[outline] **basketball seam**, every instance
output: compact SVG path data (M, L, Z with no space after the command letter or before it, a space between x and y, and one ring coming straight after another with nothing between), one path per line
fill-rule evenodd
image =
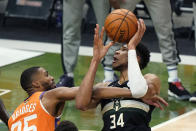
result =
M127 17L127 19L128 19L136 26L137 26L131 19ZM124 15L117 13L113 13L111 14L115 14L119 15L124 16ZM129 15L129 16L134 17L134 16ZM136 19L137 19L137 18L136 17Z
M126 25L127 23L128 31L128 38L129 36L129 25L127 21L126 20L125 18Z
M127 14L130 16L134 16L136 14L132 13L134 15ZM126 13L123 9L119 9L123 12ZM130 11L129 10L129 12L130 12Z
M116 14L124 16L124 15L120 13L115 13L117 12L113 13L115 12L111 13L112 14ZM134 17L136 16L132 15L128 14L128 16ZM126 12L125 11L125 13L126 13Z
M107 25L106 26L105 28L109 27L109 25L116 21L120 19L121 19L123 18L120 18L116 19L112 21Z
M121 23L116 32L114 38L113 36L113 40L115 40L117 34L122 24L126 17L129 12L129 10L124 17Z
M122 9L119 9L123 12L125 13L127 12Z

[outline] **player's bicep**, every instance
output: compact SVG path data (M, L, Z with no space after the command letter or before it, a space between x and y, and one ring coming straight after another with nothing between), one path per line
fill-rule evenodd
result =
M78 87L74 87L70 88L66 87L61 87L61 90L60 88L57 94L57 98L62 101L75 99L76 95L78 91Z
M58 102L63 102L67 100L71 100L74 99L77 93L78 89L78 87L74 87L70 88L66 87L61 87L48 91L47 92L45 95L47 97L52 100L56 100L57 102L60 101Z

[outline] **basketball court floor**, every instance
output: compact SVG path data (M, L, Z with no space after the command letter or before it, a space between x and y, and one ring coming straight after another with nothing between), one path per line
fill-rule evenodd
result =
M58 80L58 78L62 73L60 53L60 45L58 44L50 43L34 42L14 40L0 39L0 97L4 102L7 109L9 113L12 113L14 110L27 96L20 86L19 79L21 72L25 69L32 66L41 66L47 69L50 74L54 76L56 83ZM162 111L155 109L152 116L152 120L150 124L153 131L195 131L196 127L195 120L196 122L196 103L191 103L187 101L179 101L172 98L168 97L167 92L168 85L167 80L167 73L165 65L161 62L161 54L152 52L151 55L151 61L147 69L144 70L143 73L148 73L148 72L157 74L161 79L162 88L161 91L161 96L168 101L169 107ZM67 102L63 113L62 120L66 119L74 122L78 126L80 130L89 130L100 131L102 126L100 107L96 109L83 112L76 110L74 101L70 101L72 102ZM179 74L185 87L191 92L196 91L196 56L181 55L182 61L179 67ZM92 54L92 47L87 47L81 46L79 53L80 55L78 61L77 66L74 73L75 77L75 85L79 85L88 69ZM99 82L103 80L103 70L101 65L100 65L97 72L95 81ZM7 131L6 127L1 121L0 126L0 131Z

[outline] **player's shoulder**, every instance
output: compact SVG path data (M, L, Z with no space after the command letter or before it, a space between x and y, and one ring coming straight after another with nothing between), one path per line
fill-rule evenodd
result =
M70 93L70 92L75 90L79 88L77 87L68 88L70 87L57 87L59 88L50 89L52 90L45 91L44 96L45 97L50 99L55 97L56 98L63 95L64 94Z
M150 73L148 73L144 75L144 78L159 78L156 74Z
M156 74L148 73L144 75L144 78L148 81L153 81L151 82L156 81L160 81L160 79Z

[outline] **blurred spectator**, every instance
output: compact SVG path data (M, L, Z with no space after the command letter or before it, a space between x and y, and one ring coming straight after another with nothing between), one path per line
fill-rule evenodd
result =
M74 69L76 65L78 56L79 48L81 41L81 25L83 14L83 8L85 1L86 0L63 0L63 32L62 37L63 35L62 46L62 51L61 53L62 57L62 61L64 73L60 78L60 80L57 84L57 86L66 86L70 87L74 86ZM108 0L91 0L92 5L94 10L97 21L97 22L100 26L100 28L104 25L104 21L106 17L109 12L110 7L109 2Z
M3 101L0 99L0 119L8 126L9 113L6 111Z
M193 4L194 18L194 30L196 31L196 0L193 0ZM192 95L192 96L189 100L189 101L194 102L196 102L196 90ZM196 48L196 33L195 34L195 50Z

